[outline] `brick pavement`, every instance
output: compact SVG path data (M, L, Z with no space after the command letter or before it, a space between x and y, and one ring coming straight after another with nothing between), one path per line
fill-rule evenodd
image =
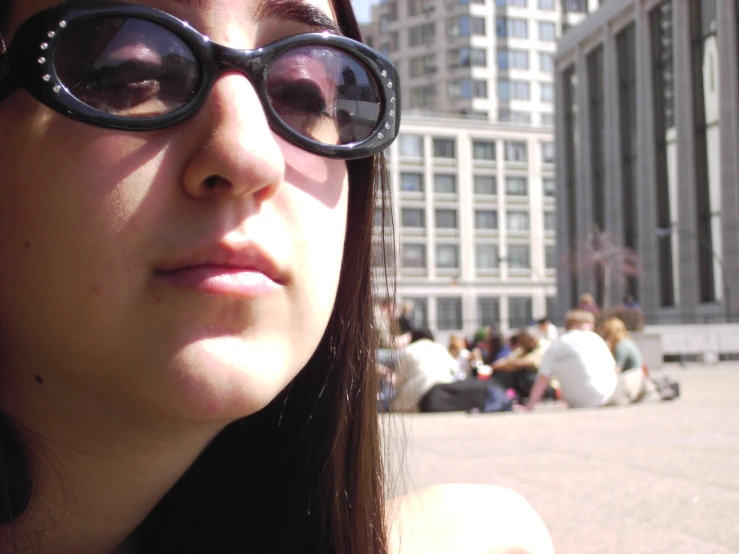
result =
M531 413L382 415L387 435L386 446L393 457L389 467L391 495L438 483L483 483L507 486L523 494L545 520L559 554L654 553L726 554L739 552L739 364L727 363L712 367L670 367L662 371L681 381L682 397L676 402L657 402L627 407L592 410L569 410L551 404ZM404 452L403 463L398 462L399 454Z

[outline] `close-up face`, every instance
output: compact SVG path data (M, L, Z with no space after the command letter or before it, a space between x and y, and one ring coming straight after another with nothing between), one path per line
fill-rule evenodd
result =
M227 72L218 78L201 109L186 120L166 128L143 132L107 129L76 121L44 106L21 88L0 103L0 367L21 379L44 381L41 388L79 391L121 412L153 414L176 420L229 420L255 412L274 398L310 359L326 329L338 286L346 226L348 187L346 161L325 158L289 143L272 131L254 87L243 73ZM210 0L206 2L150 0L138 2L171 13L220 45L251 50L292 35L315 31L302 22L255 17L255 0ZM145 59L156 44L149 34L132 32L123 40L109 42L105 56L109 61L140 51ZM7 44L19 22L57 2L50 0L16 1ZM330 19L335 19L329 0L309 0Z

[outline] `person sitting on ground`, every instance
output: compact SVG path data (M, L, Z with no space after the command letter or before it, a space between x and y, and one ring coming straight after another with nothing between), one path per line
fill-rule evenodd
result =
M456 360L458 365L456 378L459 380L470 378L471 374L471 358L472 354L466 347L466 342L462 337L452 334L449 339L449 345L448 349L451 356Z
M567 313L565 325L567 331L554 342L543 356L539 374L528 401L524 409L531 410L544 395L553 376L559 381L562 398L573 408L586 408L606 405L613 397L616 391L618 377L615 369L616 363L605 341L593 331L595 320L593 313L582 310L573 310Z
M439 383L450 383L454 380L458 367L458 363L448 352L444 345L434 342L434 336L428 328L411 331L411 342L400 355L395 375L395 383L397 396L390 406L391 411L398 412L419 412L419 402L428 391L435 385Z
M583 293L580 297L579 302L575 309L580 310L587 311L596 314L601 310L596 303L592 295L588 293Z
M613 354L619 375L618 390L614 401L619 404L624 404L637 402L643 399L653 392L649 382L645 375L642 355L635 343L629 338L629 334L623 321L615 316L603 322L601 333Z
M493 373L492 378L493 382L504 389L512 389L521 398L528 398L537 376L542 358L550 343L546 339L534 336L526 328L517 333L518 346L508 357L498 360L492 364ZM552 389L549 395L555 394Z
M559 334L556 326L545 316L537 321L536 324L535 329L539 336L548 340L552 342L558 338Z

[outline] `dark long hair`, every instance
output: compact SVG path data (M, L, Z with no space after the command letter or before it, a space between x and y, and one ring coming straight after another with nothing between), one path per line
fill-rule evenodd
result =
M384 554L387 550L384 521L383 480L376 406L377 379L374 356L377 341L372 328L372 293L371 272L372 218L376 194L387 195L387 181L383 156L348 162L349 198L343 264L335 305L326 332L310 361L282 393L260 412L228 425L211 443L132 535L138 553L228 554L252 552ZM0 525L9 524L26 510L32 489L31 462L24 450L22 436L8 419L0 415ZM348 37L362 38L349 0L331 0L341 29Z

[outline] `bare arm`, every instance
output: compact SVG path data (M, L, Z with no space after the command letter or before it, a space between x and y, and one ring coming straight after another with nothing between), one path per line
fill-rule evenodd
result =
M540 401L544 394L550 381L550 376L544 375L540 375L531 390L530 396L528 402L525 407L526 410L532 410L535 405Z
M506 358L496 361L492 366L495 371L515 371L522 368L535 366L538 361L537 357L524 356L520 358Z

